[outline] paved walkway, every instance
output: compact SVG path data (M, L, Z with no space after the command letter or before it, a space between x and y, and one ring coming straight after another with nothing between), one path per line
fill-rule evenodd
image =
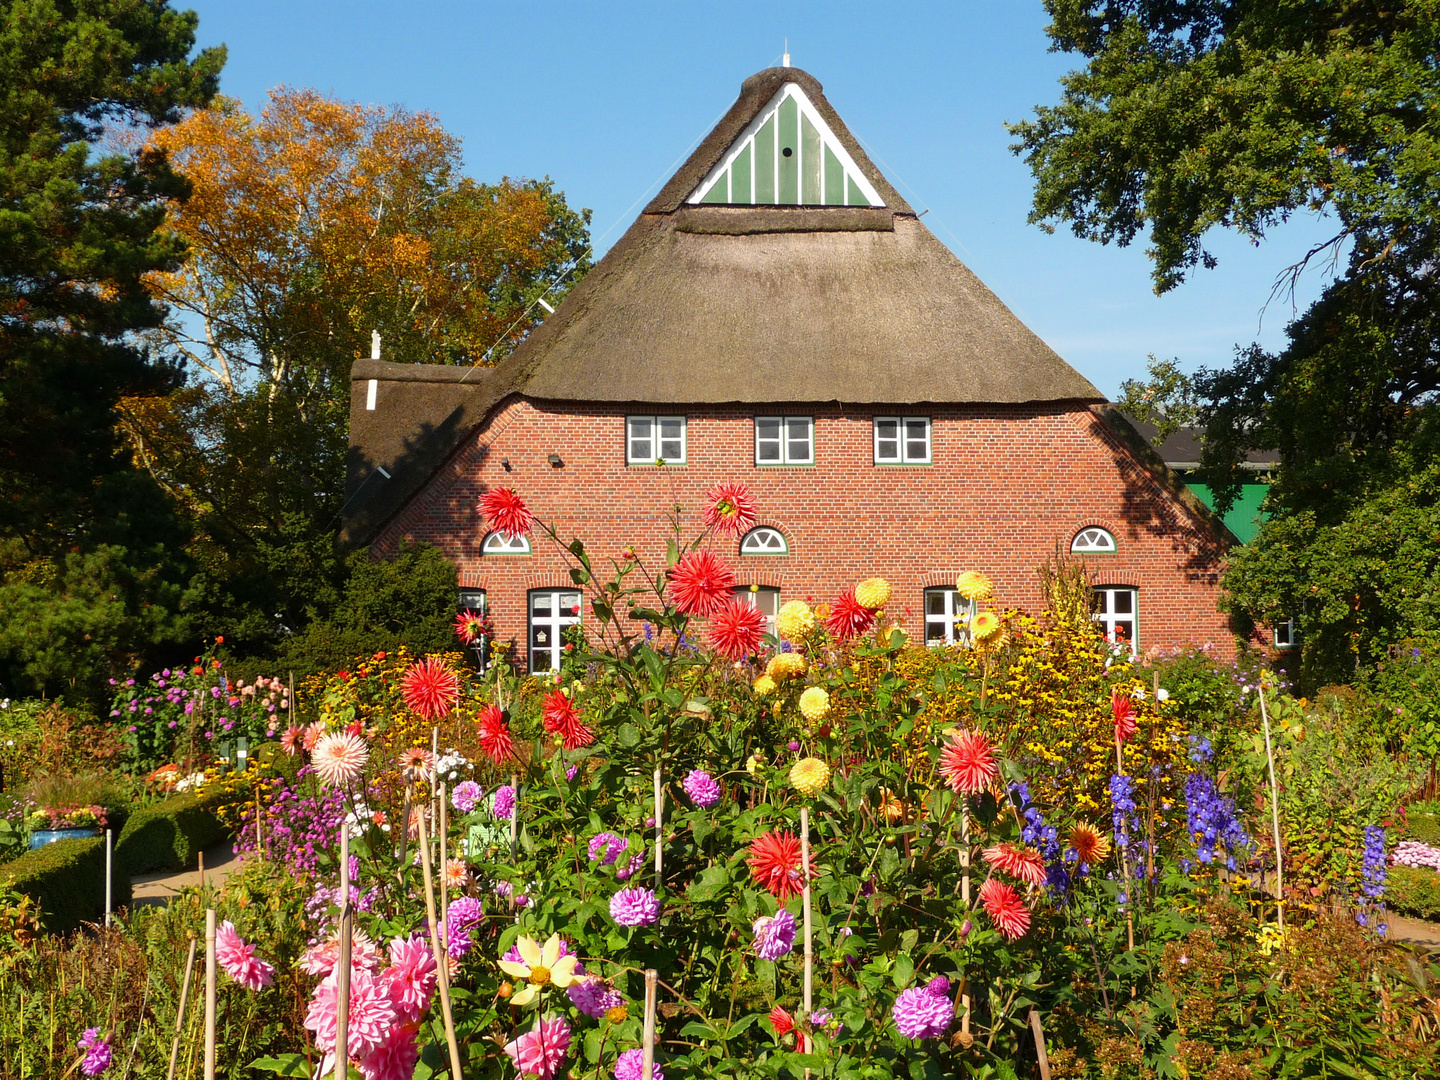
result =
M1440 950L1440 925L1388 912L1385 918L1388 928L1387 938L1394 942L1421 947L1432 950Z
M158 906L168 903L184 888L199 885L202 879L198 869L159 872L135 876L132 880L132 904ZM218 885L237 865L233 849L233 841L228 838L203 851L204 877L207 882Z

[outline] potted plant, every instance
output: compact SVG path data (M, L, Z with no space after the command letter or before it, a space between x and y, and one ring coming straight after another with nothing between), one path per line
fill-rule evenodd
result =
M36 778L27 789L25 824L30 833L29 848L33 850L59 840L99 836L108 823L107 805L113 800L109 782L102 774L81 774L72 776L49 775Z

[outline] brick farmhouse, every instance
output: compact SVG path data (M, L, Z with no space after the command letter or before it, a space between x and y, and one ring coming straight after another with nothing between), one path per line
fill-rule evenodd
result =
M487 532L476 501L490 486L514 487L537 514L604 560L631 544L649 563L663 565L668 513L679 504L691 535L699 531L705 491L720 480L747 482L759 504L760 526L738 541L715 542L753 601L769 614L788 598L828 599L867 576L884 576L894 588L888 609L915 639L955 641L958 571L980 569L993 577L1001 603L1034 609L1041 604L1035 567L1060 545L1088 559L1108 633L1144 648L1210 642L1229 652L1232 637L1216 605L1218 561L1234 539L1091 384L1042 342L936 239L865 154L809 74L782 66L747 79L733 107L603 259L507 359L490 369L361 360L354 365L345 536L382 559L407 542L435 544L457 564L464 602L485 605L496 634L536 671L555 665L560 631L584 613L562 557L540 536L529 542Z

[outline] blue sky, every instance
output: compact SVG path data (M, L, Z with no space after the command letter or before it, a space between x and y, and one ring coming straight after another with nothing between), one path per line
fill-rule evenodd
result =
M1114 395L1123 379L1143 376L1147 354L1179 358L1186 367L1225 364L1238 344L1280 345L1293 311L1289 294L1270 300L1276 275L1326 232L1314 218L1292 221L1257 247L1230 235L1210 238L1221 263L1163 297L1154 296L1141 241L1127 249L1106 247L1026 224L1032 188L1027 166L1010 152L1004 124L1058 99L1058 79L1076 60L1048 52L1039 0L935 3L627 3L335 2L331 0L176 0L200 12L200 43L230 46L221 89L256 111L275 85L308 86L348 100L431 111L464 142L467 171L479 180L550 175L574 206L590 207L598 253L612 245L649 197L734 100L743 78L778 62L787 36L793 63L820 79L830 101L887 175L937 235L1047 342L1106 393ZM1294 299L1302 311L1325 282L1312 270Z

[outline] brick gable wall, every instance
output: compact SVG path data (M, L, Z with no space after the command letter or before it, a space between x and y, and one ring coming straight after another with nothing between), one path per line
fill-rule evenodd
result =
M1114 435L1086 407L988 406L932 408L932 466L875 466L871 418L894 411L826 405L764 409L765 413L815 416L815 466L757 467L754 462L753 408L695 406L687 409L687 466L626 466L624 416L656 408L585 407L512 398L496 411L377 538L371 552L383 558L405 541L433 543L458 565L461 587L485 589L496 636L526 649L528 589L570 586L566 565L549 541L537 535L531 556L480 555L485 529L475 504L487 486L514 486L541 521L553 522L564 539L579 535L600 567L629 543L652 566L663 566L668 512L680 504L687 538L699 532L704 491L720 479L746 481L758 502L760 523L779 529L789 541L789 555L739 555L737 541L716 542L742 583L779 587L782 599L825 600L867 576L884 576L894 588L889 610L916 639L923 635L923 588L952 583L961 569L980 569L993 578L1000 603L1035 611L1042 605L1034 566L1085 526L1101 525L1116 535L1117 553L1087 556L1097 583L1138 587L1140 648L1213 643L1226 655L1234 649L1225 618L1216 610L1219 543L1203 520L1159 486ZM551 453L564 460L559 468L546 462Z

